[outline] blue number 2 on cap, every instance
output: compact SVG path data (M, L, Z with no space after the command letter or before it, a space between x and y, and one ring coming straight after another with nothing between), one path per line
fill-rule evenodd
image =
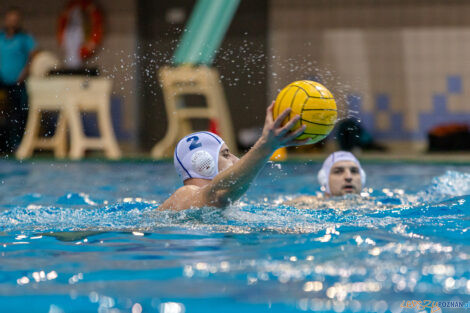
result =
M202 146L203 145L199 142L199 137L197 136L193 136L186 139L188 140L185 141L190 142L191 140L191 143L189 147L189 150L192 150Z

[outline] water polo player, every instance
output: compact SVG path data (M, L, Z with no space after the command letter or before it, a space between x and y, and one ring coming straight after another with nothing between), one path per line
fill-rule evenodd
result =
M319 172L318 173L318 179L325 197L343 196L347 194L359 194L366 181L366 175L359 162L352 153L344 151L339 151L331 154L325 159ZM324 204L325 199L322 197L304 195L288 201L283 204L293 206L300 208L307 208L309 209L318 207ZM351 199L348 199L349 204Z
M159 206L159 210L184 210L193 207L199 207L208 206L222 208L239 199L246 191L255 177L277 148L307 144L310 139L300 140L294 139L304 132L305 126L293 131L294 126L299 120L301 116L297 115L283 126L281 126L292 110L288 108L274 120L272 116L273 102L268 108L262 134L253 147L240 159L231 154L228 147L220 137L210 132L198 132L189 135L180 140L175 149L174 158L174 165L185 186L180 188L163 203Z
M318 174L318 179L322 187L322 191L328 196L342 196L346 194L359 194L366 181L366 175L357 158L352 153L344 151L339 151L331 154L326 158Z

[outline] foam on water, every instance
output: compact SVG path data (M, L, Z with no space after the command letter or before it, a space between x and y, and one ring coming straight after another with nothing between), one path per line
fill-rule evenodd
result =
M209 306L212 310L257 312L269 310L273 312L400 312L402 300L465 301L470 294L470 213L470 175L466 167L452 168L406 165L406 175L397 176L393 165L364 165L371 182L361 195L330 199L304 198L319 191L311 177L317 165L290 164L266 169L241 201L224 210L205 208L176 212L158 211L158 206L178 183L169 176L165 186L150 187L138 185L155 174L148 165L106 165L107 169L91 164L82 164L79 168L54 166L52 172L40 171L42 175L33 175L42 165L6 171L4 176L7 186L16 186L20 177L27 182L23 192L12 191L1 199L0 226L2 230L2 270L0 283L0 305L19 312L28 312L23 303L25 299L50 312L70 312L71 304L80 311L101 312L157 311L174 310L193 312L207 312ZM49 190L38 185L45 175L55 187ZM65 185L64 180L71 171L76 179ZM161 174L169 169L160 163L155 171ZM126 174L123 182L115 178ZM98 176L89 178L89 174L98 172Z
M403 217L414 218L420 221L431 221L436 218L446 218L450 216L459 216L468 214L470 189L470 174L449 171L443 175L433 178L432 183L416 194L406 194L402 189L374 191L366 196L352 195L336 199L322 199L310 198L294 201L287 199L293 197L279 196L266 202L256 203L248 201L240 201L224 210L209 208L195 209L179 212L163 212L158 210L158 202L150 199L128 198L106 206L99 206L99 201L84 193L68 193L58 198L56 202L59 206L47 206L31 204L24 207L20 206L0 212L0 227L6 231L70 231L94 229L98 230L115 231L136 229L146 231L158 230L159 227L178 226L217 231L229 230L244 232L250 231L303 232L316 232L332 225L370 227L383 227ZM26 199L41 198L39 194L25 195Z

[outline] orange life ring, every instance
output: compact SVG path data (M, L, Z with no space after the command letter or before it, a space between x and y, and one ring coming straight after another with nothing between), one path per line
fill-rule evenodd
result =
M57 37L59 44L63 44L65 30L69 21L72 10L78 7L83 13L85 25L85 40L80 49L80 55L83 60L91 56L96 48L101 43L103 35L103 16L100 10L92 0L71 0L59 16Z

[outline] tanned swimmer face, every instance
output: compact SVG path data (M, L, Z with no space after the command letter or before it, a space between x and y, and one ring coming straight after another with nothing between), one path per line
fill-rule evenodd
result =
M337 161L333 166L330 171L329 180L330 194L333 196L342 196L346 194L350 194L354 193L356 194L360 193L362 187L360 170L356 163L352 161Z
M232 154L229 149L227 145L224 143L221 148L219 153L218 166L218 171L220 172L227 169L228 168L235 164L239 159L239 158Z

